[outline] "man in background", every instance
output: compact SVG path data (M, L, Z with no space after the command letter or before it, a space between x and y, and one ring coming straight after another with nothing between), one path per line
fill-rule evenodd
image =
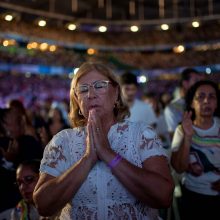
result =
M183 113L185 109L185 102L184 98L189 88L195 83L200 80L204 78L203 74L200 73L196 70L192 68L187 68L183 70L181 74L180 85L179 97L171 101L172 102L168 105L167 106L164 111L165 119L167 124L168 130L170 134L171 140L172 140L175 129L177 126L182 120Z
M137 78L134 74L129 72L125 72L125 73L121 75L120 80L122 90L122 94L125 101L129 107L131 115L130 114L129 120L133 122L138 121L142 121L152 126L155 126L157 120L154 112L151 106L148 104L136 98L138 90L138 85Z

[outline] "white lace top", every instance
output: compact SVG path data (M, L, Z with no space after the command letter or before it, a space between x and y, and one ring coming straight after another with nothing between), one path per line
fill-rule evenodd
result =
M61 215L61 219L83 220L123 220L127 219L150 220L155 220L159 219L157 210L146 206L129 193L126 189L111 172L107 165L103 162L99 160L90 172L87 178L73 198L63 209ZM125 122L116 124L112 126L108 134L108 138L112 149L126 159L140 168L143 161L150 157L158 155L167 156L162 146L160 141L153 130L144 123L138 122L137 123L125 121ZM79 160L84 154L86 146L85 143L86 137L85 128L73 128L64 130L55 135L48 145L46 146L43 159L42 159L40 171L55 176L59 176Z

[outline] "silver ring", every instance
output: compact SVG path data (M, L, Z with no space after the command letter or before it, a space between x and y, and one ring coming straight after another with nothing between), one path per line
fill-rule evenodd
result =
M98 127L96 127L96 131L99 132L100 130L100 128Z

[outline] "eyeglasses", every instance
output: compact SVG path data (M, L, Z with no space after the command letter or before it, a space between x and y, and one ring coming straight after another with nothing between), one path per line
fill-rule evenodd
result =
M26 186L30 184L31 184L36 180L37 176L36 176L28 175L30 176L26 176L21 179L19 179L15 182L15 186L16 185L19 187L23 184L27 185Z
M200 94L194 97L194 99L200 102L204 101L205 97L206 98L211 101L213 101L217 99L216 95L214 94L209 94L207 95L203 93Z
M112 82L105 80L98 80L100 81L96 81L91 84L87 84L79 85L79 86L75 88L75 94L79 97L83 97L83 98L88 94L90 86L91 88L92 86L96 94L103 94L107 91L108 87L108 85Z

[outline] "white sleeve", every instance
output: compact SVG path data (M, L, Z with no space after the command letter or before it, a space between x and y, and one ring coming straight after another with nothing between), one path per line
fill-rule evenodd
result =
M172 106L167 106L164 111L164 114L166 122L168 129L169 132L174 132L176 128L178 125L176 118L176 116L171 107Z
M53 137L51 141L49 142L45 148L43 158L41 162L40 168L40 172L46 173L56 177L57 176L61 175L67 168L68 156L68 145L67 141L68 137L66 136L64 131L61 131Z
M175 130L171 145L172 152L173 151L177 151L179 148L181 144L184 137L184 135L183 130L181 125L179 125Z
M150 157L155 156L164 156L168 158L168 156L165 150L162 145L161 141L158 137L153 129L149 127L145 127L145 129L141 132L140 136L141 135L139 144L138 148L139 146L140 157L142 162Z
M157 122L157 118L154 112L152 107L150 105L146 106L148 107L147 114L147 123L150 125L156 124Z

